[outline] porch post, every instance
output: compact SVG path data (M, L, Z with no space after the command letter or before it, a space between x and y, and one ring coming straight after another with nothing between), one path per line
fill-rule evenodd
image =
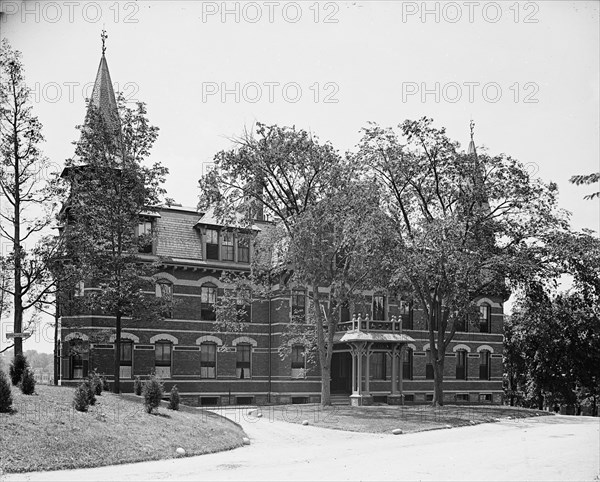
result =
M361 343L357 351L357 394L360 395L362 394L362 369L363 347L363 343Z
M366 356L365 377L365 395L370 395L370 364L371 352L372 354L371 348L372 344L371 343L367 343L365 352Z
M398 359L397 352L397 346L393 346L391 352L391 365L392 369L391 382L391 395L397 395L398 391L397 390L397 357Z
M352 386L352 394L356 394L357 392L357 381L356 377L357 367L357 352L355 347L351 343L350 348L350 350L352 362L351 374Z
M400 364L399 375L398 385L399 391L399 395L401 399L401 404L404 405L403 388L403 367L404 359L403 361L406 345L404 344L400 347L399 366Z

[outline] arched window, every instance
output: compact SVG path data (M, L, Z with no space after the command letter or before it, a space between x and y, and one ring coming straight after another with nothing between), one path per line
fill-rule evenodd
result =
M216 320L216 314L215 307L217 299L217 288L214 284L210 283L204 283L201 288L201 320L212 321Z
M244 343L236 344L236 377L240 379L247 379L251 378L251 361L252 345Z
M89 347L88 342L78 338L74 338L68 342L69 356L69 373L68 375L70 379L80 379L88 376L89 354Z
M479 317L480 333L491 333L491 307L488 303L484 303L479 306L479 311L480 315Z
M403 372L402 376L404 380L412 380L413 376L413 349L408 347L404 350L403 357Z
M426 363L425 378L428 379L434 379L434 367L431 358L431 350L427 349L429 350L426 350Z
M467 380L467 365L468 355L466 350L461 349L456 351L456 380Z
M212 342L203 342L200 346L200 378L216 378L216 369L217 347L216 343Z
M169 341L164 341L156 341L155 346L155 373L157 377L162 378L171 378L172 350L172 343Z
M292 348L291 360L292 378L305 378L306 372L306 361L305 350L304 346L300 345L294 345Z
M480 363L479 368L479 379L484 380L490 380L491 376L490 370L491 366L490 365L490 352L486 350L481 350L479 356Z

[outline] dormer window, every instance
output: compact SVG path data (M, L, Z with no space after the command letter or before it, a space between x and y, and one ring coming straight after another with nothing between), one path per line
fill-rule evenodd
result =
M238 248L238 261L242 263L250 263L250 239L248 235L239 235L237 240Z
M234 261L234 236L232 232L222 232L222 261Z
M145 219L141 219L138 224L136 231L136 235L138 236L138 253L152 254L152 221Z
M206 259L217 260L219 259L219 240L218 242L219 235L218 231L213 229L206 229Z

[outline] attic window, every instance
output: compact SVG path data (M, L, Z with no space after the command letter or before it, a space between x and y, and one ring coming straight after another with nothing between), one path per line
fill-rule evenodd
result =
M206 229L206 259L219 260L219 247L218 238L219 234L217 230L211 229Z

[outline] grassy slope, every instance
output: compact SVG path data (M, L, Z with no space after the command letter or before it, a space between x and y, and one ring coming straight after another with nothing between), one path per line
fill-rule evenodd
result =
M237 425L207 412L188 410L175 412L161 406L158 415L148 415L139 401L128 400L105 392L97 398L97 403L86 413L77 412L72 407L74 389L70 388L38 385L34 396L25 396L13 387L13 407L16 411L11 414L0 414L0 473L91 467L176 457L176 448L181 447L186 450L186 455L196 455L231 449L242 445L243 431Z
M344 406L322 407L318 405L292 405L286 406L262 407L262 418L297 423L307 420L312 425L327 428L359 432L378 433L390 433L393 429L400 428L406 433L491 422L507 417L516 418L551 415L547 412L513 407L488 405L484 406L446 406L434 409L430 406L376 406L354 407Z

